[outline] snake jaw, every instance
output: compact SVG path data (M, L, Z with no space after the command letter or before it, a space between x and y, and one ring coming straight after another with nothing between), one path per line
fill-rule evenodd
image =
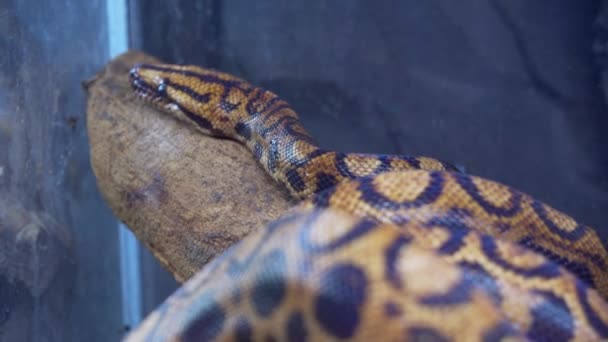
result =
M172 111L176 109L176 104L172 103L166 96L165 90L166 86L162 79L153 80L153 84L146 82L142 77L139 72L140 65L136 65L129 72L130 83L137 96L149 102L162 109L170 110Z

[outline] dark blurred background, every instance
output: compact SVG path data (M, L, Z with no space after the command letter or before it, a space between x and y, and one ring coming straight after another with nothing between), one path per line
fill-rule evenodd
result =
M24 210L52 217L54 224L66 226L73 239L69 248L57 242L62 261L44 287L1 276L6 263L0 250L0 340L65 341L109 341L119 339L134 322L125 319L121 287L119 234L116 221L98 194L90 168L84 116L85 98L79 82L93 75L110 57L116 17L126 17L126 44L173 63L191 63L231 72L283 96L298 111L304 124L323 146L344 151L425 155L451 161L471 173L512 185L596 228L604 237L608 237L608 116L604 94L608 49L608 17L602 1L544 0L327 1L231 0L172 1L154 0L62 1L0 0L0 175L0 198L15 200ZM146 251L140 253L141 315L155 308L177 285ZM41 272L37 263L31 272Z
M136 46L169 62L204 65L231 72L272 90L292 103L306 126L322 145L344 151L419 154L449 160L464 167L467 172L497 180L516 187L600 229L608 225L608 155L604 149L608 142L608 117L593 53L594 25L600 3L596 1L575 2L567 0L533 1L352 1L346 2L312 1L289 2L273 1L214 1L148 1L139 3L132 40Z

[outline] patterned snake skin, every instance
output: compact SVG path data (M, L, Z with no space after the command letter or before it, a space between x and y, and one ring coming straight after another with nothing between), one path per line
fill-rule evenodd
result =
M129 75L137 94L206 134L236 140L246 145L269 174L303 202L278 220L243 239L207 265L130 334L127 339L161 341L251 340L312 341L349 339L361 341L538 340L608 340L608 253L593 230L527 195L499 183L460 173L456 168L432 158L340 153L319 148L301 125L294 110L274 93L251 85L231 75L194 66L160 65L137 65Z

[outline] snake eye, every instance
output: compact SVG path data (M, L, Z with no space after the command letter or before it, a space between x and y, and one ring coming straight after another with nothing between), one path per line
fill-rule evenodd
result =
M166 95L167 86L164 80L160 81L157 87L157 92L161 95Z

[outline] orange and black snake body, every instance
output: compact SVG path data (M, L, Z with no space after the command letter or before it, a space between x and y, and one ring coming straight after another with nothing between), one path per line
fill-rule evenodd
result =
M302 126L295 111L275 94L227 74L194 66L158 65L138 65L131 70L131 83L139 95L208 135L234 139L246 145L265 170L302 203L278 220L254 232L216 258L143 322L129 337L134 340L280 340L307 341L330 340L502 340L608 340L608 254L594 230L527 195L499 183L462 173L451 165L432 158L343 153L320 148Z

